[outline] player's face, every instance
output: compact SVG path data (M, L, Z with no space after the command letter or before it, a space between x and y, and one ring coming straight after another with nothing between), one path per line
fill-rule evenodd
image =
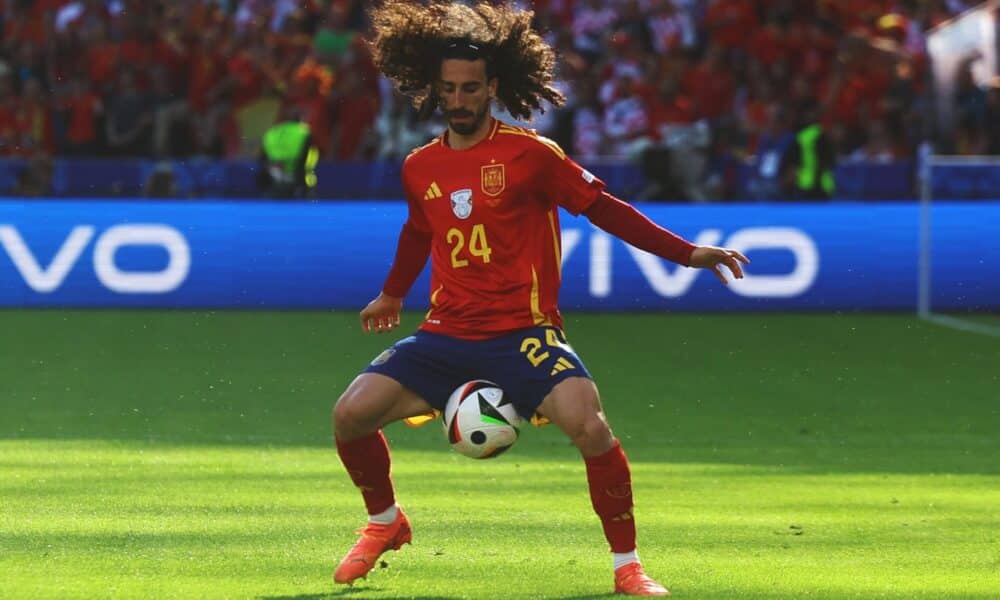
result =
M461 135L472 135L482 128L490 112L490 101L496 92L497 78L487 79L485 60L480 59L473 61L458 59L445 59L441 66L441 78L438 84L441 104L451 130Z

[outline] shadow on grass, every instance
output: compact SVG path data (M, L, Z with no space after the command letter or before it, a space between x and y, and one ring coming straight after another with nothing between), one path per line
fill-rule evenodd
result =
M331 600L339 598L365 598L365 592L375 592L381 594L381 590L372 588L347 588L326 593L292 595L270 596L261 596L256 600ZM610 592L605 594L581 595L553 597L554 600L596 600L616 598L621 597ZM397 597L401 600L466 600L465 596L409 595Z
M768 592L758 596L753 596L739 591L673 590L674 594L693 598L714 599L743 599L751 597L764 598L775 600L798 600L803 597L801 593L784 593L777 591ZM365 598L365 592L383 592L369 588L347 588L347 589L326 593L273 596L259 596L256 600L331 600L341 598ZM553 600L609 600L622 598L622 596L614 593L601 593L603 594L560 596L545 596ZM844 596L843 592L809 590L808 597L818 600L843 600ZM913 600L914 596L912 592L893 593L882 591L872 591L872 596L888 600ZM405 595L395 597L401 600L466 600L465 596L439 596ZM995 600L996 596L985 594L961 594L962 600ZM931 598L932 594L919 594L919 598ZM863 590L849 597L863 597ZM944 598L959 598L945 594Z
M381 590L377 588L361 588L348 587L330 592L309 594L271 596L260 596L257 600L330 600L340 598L364 598L366 592L373 593L381 593ZM426 596L406 596L400 597L412 600L463 600L462 597L430 595Z

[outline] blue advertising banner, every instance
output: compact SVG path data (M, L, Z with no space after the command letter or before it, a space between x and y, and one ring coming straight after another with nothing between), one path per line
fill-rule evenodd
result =
M289 308L359 309L378 292L390 265L406 208L403 202L266 203L262 202L38 201L0 200L0 306ZM561 307L565 310L708 311L725 310L913 310L917 301L919 208L914 204L873 205L835 203L831 204L641 205L640 209L657 222L699 244L723 245L741 250L752 260L746 279L723 287L710 272L681 267L629 247L580 218L563 215L563 280ZM933 308L938 309L1000 310L1000 267L993 257L1000 255L1000 201L939 204L933 208ZM407 299L408 308L426 308L429 284L426 270Z

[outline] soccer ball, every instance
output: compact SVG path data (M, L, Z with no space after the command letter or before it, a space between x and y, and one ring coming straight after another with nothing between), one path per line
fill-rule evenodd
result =
M497 457L510 448L518 438L519 428L523 422L510 401L495 383L484 380L474 380L465 383L457 388L450 396L443 414L443 426L446 437L453 448L460 453L471 458L481 459Z

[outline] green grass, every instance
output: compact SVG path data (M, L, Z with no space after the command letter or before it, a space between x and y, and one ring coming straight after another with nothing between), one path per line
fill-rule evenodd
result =
M328 575L364 520L362 505L330 446L329 408L342 389L391 339L359 334L354 313L279 313L4 311L0 320L0 598L422 598L611 598L610 557L589 505L582 462L555 427L527 431L516 448L496 461L470 461L448 450L438 427L389 426L397 489L416 530L414 544L386 557L388 566L353 588L335 588ZM1000 583L1000 340L925 324L909 316L703 315L570 315L566 332L598 380L609 417L632 460L641 553L648 570L682 598L997 598Z

